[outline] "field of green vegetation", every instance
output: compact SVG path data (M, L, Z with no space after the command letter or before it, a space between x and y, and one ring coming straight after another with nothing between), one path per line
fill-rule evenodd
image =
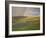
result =
M40 16L26 16L24 17L12 17L12 31L18 31L31 30L40 30Z

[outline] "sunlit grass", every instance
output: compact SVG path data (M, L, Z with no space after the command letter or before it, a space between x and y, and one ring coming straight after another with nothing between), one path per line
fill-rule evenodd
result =
M19 31L28 30L40 30L40 16L27 16L24 18L17 18L13 17L15 21L16 22L13 21L12 27L13 29L11 30L15 31ZM22 26L20 24L18 25L15 24L17 23L23 23ZM28 23L32 22L31 23L31 24ZM16 28L16 26L17 26L17 27Z

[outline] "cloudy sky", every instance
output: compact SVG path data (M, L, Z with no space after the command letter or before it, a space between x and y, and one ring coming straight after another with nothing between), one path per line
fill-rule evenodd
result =
M39 16L40 14L40 8L36 8L26 7L12 7L12 16L32 16L30 15L35 16Z

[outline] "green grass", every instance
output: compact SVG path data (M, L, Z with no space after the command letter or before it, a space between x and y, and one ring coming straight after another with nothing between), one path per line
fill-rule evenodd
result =
M19 31L30 30L40 30L40 16L29 16L28 18L28 16L24 18L19 18L13 17L12 22L13 20L12 25L12 31ZM31 23L30 24L30 22L31 22ZM20 24L17 24L18 23ZM21 23L22 23L22 24L21 25Z

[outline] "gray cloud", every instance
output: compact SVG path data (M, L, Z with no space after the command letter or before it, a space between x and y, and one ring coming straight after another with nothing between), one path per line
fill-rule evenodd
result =
M40 8L36 8L26 7L12 7L12 15L15 16L30 16L33 15L31 16L35 15L33 16L40 15Z
M32 8L32 15L40 15L40 8Z

